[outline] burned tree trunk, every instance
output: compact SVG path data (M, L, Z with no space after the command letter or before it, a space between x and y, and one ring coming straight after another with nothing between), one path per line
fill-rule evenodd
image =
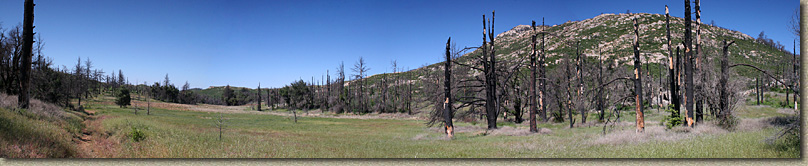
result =
M634 31L635 35L633 47L634 55L634 72L635 76L633 81L634 81L635 104L637 132L644 132L644 116L643 114L642 83L640 75L641 75L641 66L639 48L639 43L638 24L636 19L634 19Z
M261 111L261 99L262 101L261 93L260 82L257 89L258 93L257 94L258 98L257 103L258 101L257 106L257 111Z
M798 72L799 72L798 63L796 55L796 40L794 40L793 49L792 55L793 55L792 63L793 67L792 84L792 89L796 89L799 88L799 76L800 76ZM798 109L797 105L798 103L798 97L799 91L794 91L793 99L794 101L794 108L796 112Z
M564 73L565 73L566 79L566 85L567 105L566 103L568 114L569 122L569 128L573 128L575 122L573 118L573 109L574 111L573 105L571 92L572 80L573 82L572 77L570 71L570 66L569 62L572 59L568 58L565 61L565 65L566 69Z
M691 35L691 19L690 0L685 0L685 18L684 45L685 59L684 63L685 73L685 96L686 122L688 126L692 127L694 122L693 118L694 112L694 107L693 109L694 101L694 91L693 68L693 58L691 50L692 46Z
M678 65L678 59L675 64L673 59L672 44L670 30L670 17L669 12L667 4L665 7L666 19L666 34L668 47L669 57L669 77L670 83L669 81L670 86L669 88L671 100L671 104L673 105L673 109L675 110L675 114L679 115L679 108L678 87L676 83L677 82L674 65ZM678 55L678 47L677 49L677 57Z
M719 89L720 93L719 105L720 109L719 115L718 117L723 120L726 119L729 112L729 92L727 91L728 71L729 66L728 57L728 47L735 42L733 41L729 43L725 39L723 42L723 52L721 60L721 76L719 80L719 85L720 85Z
M29 107L29 101L30 97L29 95L31 66L32 58L33 37L34 35L33 29L34 29L33 23L34 19L34 4L33 0L25 0L24 5L23 35L23 47L21 52L22 62L20 69L20 78L19 76L20 92L18 98L18 107L25 109Z
M537 69L536 62L536 34L534 33L531 37L531 42L532 50L530 58L530 63L531 75L529 91L530 114L529 115L529 131L534 133L538 131L536 121L537 106L536 93L536 80L537 72L536 67ZM535 32L535 21L533 21L531 26L533 31Z
M576 63L577 75L579 82L578 88L577 97L580 101L583 101L584 82L583 79L584 79L583 75L585 63L585 57L582 57L582 56L579 50L580 45L580 41L579 40L576 44L576 52L577 56L576 57L577 61ZM581 123L586 123L587 114L586 113L586 109L583 105L583 103L579 103L577 106L577 110L578 108L581 115Z
M706 74L701 70L704 70L701 62L703 57L702 56L700 46L700 34L700 26L701 23L700 18L700 0L695 0L695 7L696 25L695 52L695 60L696 60L694 73L698 75L700 79L699 83L695 85L696 90L698 93L694 99L696 100L695 107L695 123L697 124L702 122L703 118L703 101L705 100L705 96L703 86L706 82Z
M759 105L760 105L762 96L761 92L762 90L762 88L760 88L760 80L762 77L762 73L761 75L760 73L761 77L755 78L755 90L756 104Z
M545 36L546 32L545 31L544 18L542 18L542 35L541 50L541 54L539 58L539 65L538 63L539 70L539 74L540 74L542 79L539 80L539 95L538 97L540 109L540 117L542 118L542 122L546 122L548 121L546 105L544 104L545 100L544 96L546 91L546 78L547 78L545 69L544 65L545 59L545 45L544 47L545 41Z
M492 18L490 21L490 29L487 28L485 22L486 22L484 14L483 17L483 25L484 29L483 34L483 55L485 60L483 64L484 66L485 81L486 97L485 105L486 109L486 113L488 125L488 129L497 129L496 118L497 120L498 107L496 91L497 75L496 77L495 68L496 61L495 58L495 41L493 33L494 24L494 12L492 12ZM490 41L491 42L486 42L486 38ZM489 49L486 49L490 47L490 51L486 51ZM486 33L488 36L486 37Z
M453 138L452 109L451 84L451 57L450 48L451 38L448 38L446 45L446 53L445 51L446 58L444 71L444 92L445 100L443 104L444 109L443 116L444 118L445 132L449 138Z
M604 122L605 114L605 106L604 95L603 93L604 89L598 86L598 90L596 94L596 101L597 109L599 112L599 122ZM603 70L603 64L604 58L600 57L599 57L598 72L597 82L598 84L596 85L603 85L603 77L604 79ZM598 52L599 56L604 56L603 55L600 47L598 44Z

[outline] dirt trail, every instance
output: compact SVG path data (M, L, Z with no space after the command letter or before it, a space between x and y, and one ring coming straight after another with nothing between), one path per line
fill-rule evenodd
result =
M83 158L104 158L117 157L114 155L118 154L120 142L109 137L111 136L104 131L101 122L109 116L103 115L95 115L95 110L85 110L90 114L85 119L83 123L85 127L82 130L78 138L74 138L74 141L82 152L78 157Z

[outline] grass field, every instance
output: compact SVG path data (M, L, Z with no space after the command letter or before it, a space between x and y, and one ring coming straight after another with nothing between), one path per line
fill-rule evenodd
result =
M154 102L149 115L142 109L136 116L132 108L120 108L111 104L112 97L102 96L88 102L85 108L95 114L86 124L91 133L91 140L84 143L91 153L86 157L141 158L692 158L799 158L799 148L787 150L763 142L780 128L763 123L764 118L788 114L788 112L764 106L748 106L739 110L737 114L743 121L736 131L730 132L714 126L710 121L693 129L681 128L666 130L659 122L666 113L650 109L646 111L647 126L645 133L635 133L633 123L634 119L629 110L623 113L621 121L604 135L602 124L589 122L570 129L568 123L540 124L542 131L538 134L528 133L526 124L501 123L500 129L486 132L484 122L475 124L456 122L456 136L453 140L446 139L440 128L426 128L423 120L379 118L378 114L344 118L333 118L326 113L317 114L313 110L310 117L300 111L296 124L287 110L259 112L239 107L220 108L202 105L182 105ZM221 113L225 123L221 141L215 121ZM146 137L138 142L132 138L137 131ZM213 107L199 110L195 107ZM144 106L137 100L139 107ZM595 120L594 116L590 116L591 121Z

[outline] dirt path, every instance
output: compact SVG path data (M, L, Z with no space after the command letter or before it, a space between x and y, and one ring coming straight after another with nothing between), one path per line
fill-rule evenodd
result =
M110 138L110 135L106 133L101 124L103 120L109 117L105 115L95 115L95 110L86 110L89 114L86 118L83 123L85 127L82 131L78 138L74 138L74 141L82 152L79 156L81 158L108 158L115 157L120 152L119 147L120 141Z

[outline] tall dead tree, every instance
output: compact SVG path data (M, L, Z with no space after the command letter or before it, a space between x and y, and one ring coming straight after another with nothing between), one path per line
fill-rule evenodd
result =
M692 127L694 123L694 107L693 109L694 101L694 94L693 65L692 45L691 36L691 11L690 0L685 0L685 17L684 22L685 26L684 37L684 45L685 59L684 63L685 73L685 96L686 122L688 126Z
M353 75L355 76L355 82L358 82L359 86L358 92L357 93L357 97L358 107L360 112L365 113L368 111L367 107L367 103L363 97L364 92L365 82L364 78L367 73L370 69L365 62L363 58L364 57L360 57L358 61L354 64L354 68L351 69L357 74Z
M670 18L668 6L666 4L665 8L666 18L666 31L667 43L668 47L667 47L669 54L668 53L669 59L669 82L670 86L669 88L671 103L675 112L676 116L679 116L679 109L680 107L679 102L678 87L676 83L678 81L676 76L675 65L678 65L678 60L674 64L674 57L672 49L672 41L670 31ZM678 53L678 47L677 49L677 55Z
M495 41L494 29L495 15L495 11L492 11L492 16L489 22L490 28L488 34L488 38L490 41L487 46L486 45L484 41L483 47L490 47L488 64L484 65L487 66L485 74L486 76L486 105L488 124L488 129L496 129L497 127L496 121L499 110L499 104L496 93L497 77L495 70L496 65L496 61L495 54L496 56ZM485 36L484 36L483 40L485 41ZM485 31L485 24L484 25L484 31ZM483 35L487 34L484 32ZM485 16L482 17L485 19ZM485 49L483 52L485 53Z
M640 74L641 76L641 66L639 48L639 39L638 28L639 30L638 24L636 18L632 21L634 21L634 33L635 35L633 47L634 55L634 72L635 76L633 81L634 81L635 104L637 132L644 132L644 125L643 104L642 94L643 96L641 79Z
M531 75L529 91L529 102L530 107L529 112L530 110L529 117L529 131L534 133L538 132L536 121L537 106L536 85L537 68L536 63L536 53L537 55L536 40L537 34L535 34L536 26L533 20L531 27L534 33L531 37L531 43L532 49L530 59L530 65Z
M580 41L578 41L576 45L577 62L576 63L578 82L579 80L578 90L577 95L578 101L584 101L584 90L585 86L584 81L584 74L585 61L585 57L583 57L581 52L578 48L580 47ZM581 123L586 123L587 115L585 106L583 102L580 102L577 106L578 111L581 115Z
M261 93L260 82L257 89L258 94L257 92L257 96L258 98L257 103L258 101L257 106L257 111L261 111L261 102L262 98Z
M446 58L444 72L444 96L445 100L443 104L443 108L444 126L445 132L449 138L452 138L454 133L453 134L452 113L452 104L453 102L451 94L451 56L450 49L451 38L448 38L446 45L446 53L445 51Z
M719 91L720 95L719 104L720 110L719 115L719 119L726 119L729 112L729 93L727 90L728 72L729 65L728 56L728 47L735 42L731 41L729 44L725 39L723 42L723 52L721 60L721 76L719 80Z
M695 107L695 121L697 124L703 121L703 106L705 98L705 91L703 88L706 83L706 73L703 71L704 69L702 62L702 58L705 62L706 61L701 52L701 44L700 39L701 35L701 31L700 8L700 0L695 0L695 5L696 27L696 35L695 42L696 40L694 51L695 49L695 59L696 61L695 66L694 73L698 75L700 79L699 83L694 85L698 93L693 100L696 100Z
M797 105L798 103L798 97L799 91L797 90L799 87L799 73L798 75L799 70L798 65L798 61L796 55L796 39L795 41L794 39L792 57L793 55L792 62L792 66L793 68L792 73L791 84L792 89L795 89L793 97L794 105L794 110L797 111L798 109Z
M19 79L20 87L20 92L18 98L18 107L25 109L29 107L29 100L30 98L29 93L32 56L33 38L34 34L33 30L34 28L33 24L34 18L34 4L33 0L25 0L24 5L23 35L23 47L21 52L22 60L22 64L20 68L20 75Z
M539 57L539 63L538 65L539 69L539 73L541 76L539 82L539 95L538 97L540 109L540 117L542 118L542 122L546 122L548 121L546 105L544 104L545 102L546 82L546 78L547 78L545 69L544 65L546 56L545 49L545 40L546 34L545 29L544 18L542 18L542 28L541 35L542 33L541 50L541 54Z
M487 120L488 129L497 129L497 125L496 122L499 111L499 104L498 95L496 92L498 80L497 79L495 42L494 27L494 16L495 12L492 12L492 16L490 20L486 20L485 15L483 15L483 42L479 49L481 52L479 56L475 56L477 64L465 64L455 61L451 61L452 63L482 72L484 73L484 79L477 77L459 81L462 83L461 88L481 88L474 91L480 92L485 91L485 97L479 97L475 94L468 94L457 99L463 104L459 108L468 106L481 105L485 107ZM475 82L480 83L475 85L468 85L467 82ZM477 65L481 66L483 67L477 67Z

